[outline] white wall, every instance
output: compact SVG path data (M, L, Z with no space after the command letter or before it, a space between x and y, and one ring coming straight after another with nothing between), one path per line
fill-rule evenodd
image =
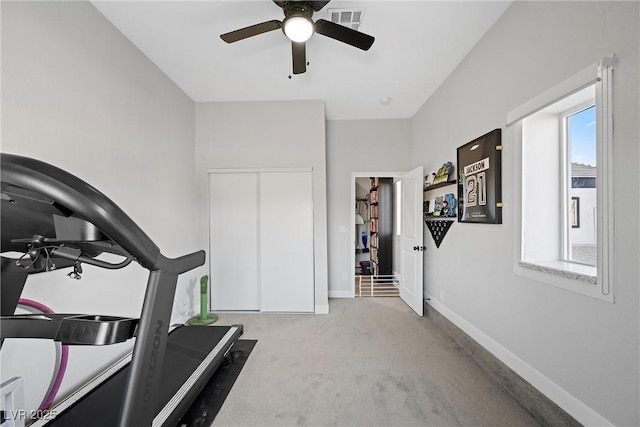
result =
M117 203L156 243L165 255L174 257L196 250L193 177L194 159L194 103L162 73L88 2L2 2L2 151L36 158L51 163L68 171L93 185ZM23 296L45 303L58 312L81 312L139 317L148 273L136 264L119 271L107 271L86 265L81 281L66 278L67 270L29 277ZM46 391L53 367L54 348L50 341L20 342L8 339L2 349L2 381L17 375L25 376L26 409L36 409ZM59 397L76 388L129 348L131 343L105 347L72 347L66 376ZM173 319L181 316L197 304L197 275L192 272L180 277Z
M309 167L313 168L314 236L315 276L315 313L328 313L327 278L327 229L325 119L323 101L284 101L277 102L200 103L196 105L196 177L198 244L202 247L208 247L208 213L209 207L207 170L219 168L258 168Z
M563 258L560 252L561 242L560 206L561 190L560 167L561 163L560 122L557 114L537 113L523 120L522 167L523 171L522 188L523 197L527 202L523 209L523 240L522 258L529 261L549 261Z
M455 159L456 148L494 128L503 127L503 225L454 224L438 250L429 238L425 255L425 289L433 305L486 346L580 421L587 424L639 425L639 294L638 290L639 228L639 178L638 83L639 69L639 2L515 2L414 117L412 124L412 163L430 170L447 160ZM614 108L615 121L613 183L616 200L615 221L616 238L612 266L615 278L615 305L516 276L513 272L515 197L514 132L505 126L507 112L599 59L616 53L619 61L614 72Z
M353 217L353 204L351 193L353 185L351 174L357 172L380 172L379 176L385 176L382 172L397 172L408 171L409 157L409 120L345 120L345 121L327 121L327 170L329 258L329 296L334 297L353 296L349 281L353 279L354 268L351 264L353 245L353 237L350 231ZM343 281L344 273L348 279Z

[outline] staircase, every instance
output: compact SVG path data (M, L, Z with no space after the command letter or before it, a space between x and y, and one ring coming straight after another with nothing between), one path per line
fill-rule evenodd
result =
M399 296L399 279L393 275L356 275L355 290L355 297L395 297Z

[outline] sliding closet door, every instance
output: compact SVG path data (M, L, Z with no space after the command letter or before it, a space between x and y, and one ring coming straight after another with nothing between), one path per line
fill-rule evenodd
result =
M209 252L210 274L210 305L213 310L260 310L258 282L258 175L254 173L210 173L210 243Z
M260 211L259 220L260 286L261 310L273 312L314 312L314 279L312 171L301 172L278 172L260 173L259 206Z

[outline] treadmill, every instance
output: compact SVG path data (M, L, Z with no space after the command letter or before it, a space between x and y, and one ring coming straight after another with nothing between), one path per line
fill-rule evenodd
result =
M50 339L69 345L109 345L135 338L133 351L108 368L94 379L51 409L56 418L38 420L32 426L175 426L222 362L243 331L242 326L182 326L170 331L170 319L178 276L205 263L205 251L199 251L173 259L165 257L141 228L112 201L89 184L54 166L37 160L0 152L1 198L1 339L26 338ZM16 315L15 311L28 276L68 268L70 278L80 279L83 263L107 269L124 268L135 261L149 272L141 315L139 319L93 314L34 314ZM19 253L19 257L6 254Z

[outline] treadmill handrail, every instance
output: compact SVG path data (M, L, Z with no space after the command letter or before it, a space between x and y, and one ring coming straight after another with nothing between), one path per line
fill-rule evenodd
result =
M206 258L206 254L204 250L199 250L199 251L175 258L168 258L160 254L156 265L156 269L173 274L181 274L191 270L204 264Z
M72 211L77 215L93 224L111 239L118 244L146 269L153 270L167 268L171 271L182 270L182 257L176 260L181 266L173 266L171 260L161 255L158 247L131 218L110 199L92 186L71 174L54 166L38 160L12 154L0 153L0 172L2 181L42 194ZM198 266L193 263L189 265Z

